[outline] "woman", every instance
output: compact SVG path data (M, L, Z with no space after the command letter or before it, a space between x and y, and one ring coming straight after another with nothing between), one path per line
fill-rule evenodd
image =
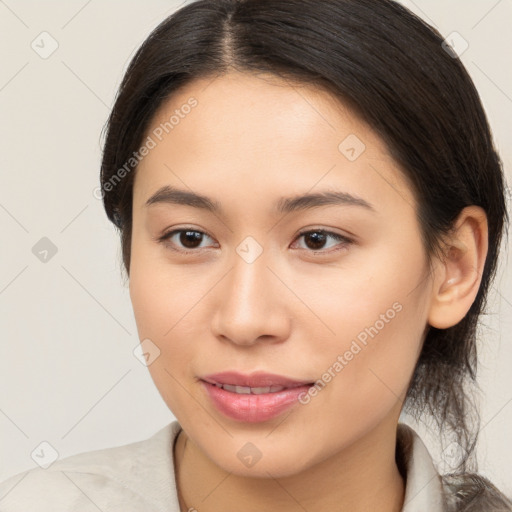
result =
M495 270L506 214L502 168L478 94L460 61L438 33L401 6L389 0L201 0L185 6L162 23L144 43L129 65L108 123L101 173L101 186L106 213L120 230L122 249L142 351L155 384L177 420L140 443L80 454L13 478L1 485L2 510L170 510L174 511L337 510L394 512L512 510L512 502L477 471L472 458L479 428L470 394L476 373L476 329ZM452 469L441 476L417 432L398 420L402 411L435 419L450 451L445 461Z

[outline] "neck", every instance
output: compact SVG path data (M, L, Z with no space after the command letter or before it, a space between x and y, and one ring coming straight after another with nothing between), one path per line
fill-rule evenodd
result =
M217 466L182 430L175 445L175 467L181 512L197 509L203 512L222 512L240 510L250 512L264 510L270 512L286 510L309 510L319 512L338 510L349 510L353 512L376 510L383 512L400 512L403 506L405 486L395 461L396 437L396 423L387 426L381 425L344 450L300 473L280 478L252 478L229 473Z

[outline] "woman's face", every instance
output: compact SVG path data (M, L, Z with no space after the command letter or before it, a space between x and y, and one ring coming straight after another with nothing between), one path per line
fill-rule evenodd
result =
M148 355L149 369L159 392L193 443L225 471L256 476L295 474L381 431L394 431L413 370L420 352L430 304L428 271L412 191L382 142L372 130L324 91L234 72L215 79L196 81L178 92L159 111L146 134L134 186L130 281L130 292L140 339ZM165 187L210 198L199 199L162 192ZM278 375L274 378L247 380L262 373ZM230 375L214 376L222 372L238 372L240 381ZM213 382L228 384L228 389L220 389Z

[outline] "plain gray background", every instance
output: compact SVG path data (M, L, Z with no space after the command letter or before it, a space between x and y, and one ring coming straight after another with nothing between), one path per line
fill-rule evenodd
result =
M0 348L0 480L36 465L30 455L47 441L61 458L79 452L119 445L146 438L174 419L150 379L148 370L132 353L139 342L127 287L122 280L119 241L93 191L99 185L100 135L122 75L132 55L154 27L184 2L157 0L141 2L114 0L66 1L0 0L1 63L0 70L0 171L1 175L0 204L1 249L0 284L1 343ZM512 0L416 0L403 3L450 38L460 51L468 44L461 56L482 97L510 184L512 157L512 96L511 35ZM512 458L512 336L512 273L505 247L501 267L490 297L489 314L484 318L480 344L481 364L479 379L483 394L481 404L482 426L478 456L481 471L506 493L512 494L509 465ZM418 429L434 455L435 445L420 425ZM37 255L38 249L53 246L44 262Z

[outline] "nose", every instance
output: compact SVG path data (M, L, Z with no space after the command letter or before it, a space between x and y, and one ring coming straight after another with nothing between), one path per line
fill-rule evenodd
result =
M234 344L242 346L249 346L264 340L273 343L281 342L289 337L291 322L289 306L291 300L290 293L279 277L266 256L266 250L255 261L249 262L245 260L236 253L232 259L232 267L222 281L215 287L217 295L216 300L217 307L212 320L212 331L217 338L227 340Z

